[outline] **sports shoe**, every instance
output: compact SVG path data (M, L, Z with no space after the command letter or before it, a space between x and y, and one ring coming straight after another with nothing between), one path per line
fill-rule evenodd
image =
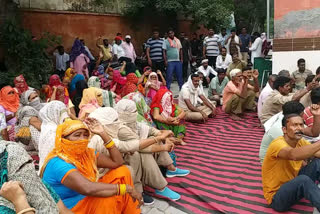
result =
M144 205L149 206L154 204L154 199L150 196L144 193L142 193L143 201L144 201Z
M188 175L190 172L191 171L187 170L180 169L176 167L176 170L175 171L167 170L166 175L166 177L170 178L173 177L177 177L175 176L182 177Z
M173 191L167 187L165 187L164 190L160 191L161 190L157 190L155 191L156 195L158 195L162 197L168 198L174 201L178 200L182 197L179 194Z

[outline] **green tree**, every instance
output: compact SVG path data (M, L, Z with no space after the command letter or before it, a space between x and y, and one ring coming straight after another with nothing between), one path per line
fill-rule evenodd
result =
M265 30L266 12L266 0L234 0L234 6L235 22L238 29L245 27L248 29L248 33L251 33L256 31L261 32Z
M229 27L231 20L234 7L233 2L232 0L190 0L187 6L190 13L194 19L195 23L198 23L203 24L208 27L213 27L218 28L225 27Z
M8 19L2 26L0 38L5 52L5 64L8 70L6 73L0 72L0 84L8 84L12 85L14 77L23 74L30 86L40 89L42 84L47 82L49 74L52 73L53 69L52 59L47 54L46 50L51 47L53 47L60 43L61 39L48 33L44 33L38 38L33 37L29 31L21 27L20 23L14 19Z
M231 17L233 10L233 0L178 0L174 1L170 0L130 0L127 4L126 15L132 17L136 17L138 16L143 17L148 13L154 16L158 15L165 16L170 16L177 17L177 15L183 15L186 17L192 17L194 21L194 24L203 24L206 26L216 26L214 27L228 26L230 23Z

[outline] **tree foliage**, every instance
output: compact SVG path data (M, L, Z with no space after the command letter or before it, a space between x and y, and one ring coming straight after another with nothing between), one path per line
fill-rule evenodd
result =
M190 13L194 19L196 24L197 23L204 24L205 26L210 27L220 28L223 27L229 27L231 20L234 7L233 2L233 0L190 0L187 6Z
M1 34L1 39L5 53L5 63L8 70L6 73L0 73L0 84L12 84L14 77L23 74L29 85L36 88L40 88L42 84L48 80L48 76L53 70L52 59L47 55L46 51L49 47L53 47L60 43L61 39L48 33L43 33L40 38L34 38L30 32L22 27L18 21L14 19L9 19L2 25Z
M127 4L126 14L132 17L145 15L145 12L148 11L154 15L158 14L163 15L183 15L187 17L192 17L195 24L203 24L206 26L214 26L218 27L223 26L229 26L231 17L233 10L233 0L174 0L176 1L168 0L130 0Z
M238 28L247 27L249 33L256 31L257 31L261 32L265 30L264 27L266 19L266 10L267 6L266 4L266 0L234 0L235 9L234 11L235 15L235 19L236 25Z

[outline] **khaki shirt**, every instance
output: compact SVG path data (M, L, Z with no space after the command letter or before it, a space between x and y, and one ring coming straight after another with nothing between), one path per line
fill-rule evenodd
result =
M296 87L294 87L298 90L304 89L305 87L305 81L308 76L313 74L312 71L306 69L303 73L299 72L299 70L297 70L292 73L292 77L294 78L296 82L295 83Z
M299 102L306 108L312 105L311 96L311 91L309 92L302 97Z
M234 69L240 69L242 71L245 67L246 69L247 63L247 62L240 60L242 61L236 62L234 62L230 64L227 70L227 74L226 72L228 78L231 80L230 76L230 72Z
M291 101L294 94L292 93L288 95L285 96L281 94L280 93L278 90L273 90L267 98L263 105L262 109L261 114L260 120L262 124L263 124L274 115L282 111L282 107L286 102Z

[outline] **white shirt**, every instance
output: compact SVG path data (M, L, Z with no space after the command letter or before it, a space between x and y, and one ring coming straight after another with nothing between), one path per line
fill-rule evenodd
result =
M232 62L233 62L232 60L232 56L229 54L227 54L224 61L223 60L222 55L220 55L217 57L216 64L216 68L220 68L227 69Z
M219 42L221 45L221 47L225 47L225 42L229 36L229 35L226 34L225 36L222 36L221 32L219 35Z
M266 100L269 95L273 90L269 84L268 82L261 92L258 100L258 104L257 109L259 119L260 118L263 105L264 101Z
M210 66L208 64L208 67L206 69L202 66L201 65L198 69L198 72L200 72L206 77L208 77L210 73L216 76L217 76L217 72Z
M125 53L123 48L120 43L120 45L117 45L116 42L113 46L113 54L117 55L117 57L118 59L125 56Z
M262 39L259 37L257 38L256 39L252 45L249 49L252 53L251 56L251 61L254 66L254 58L261 57L262 57Z
M69 60L69 55L66 53L65 53L62 55L61 56L58 52L54 52L54 56L56 57L56 68L57 70L61 70L65 71L67 68L67 63Z
M196 108L197 103L194 103L193 100L196 100L192 98L192 94L190 92L188 88L184 87L183 86L179 94L178 103L179 107L180 107L185 110L189 110L189 109L186 103L185 104L185 99L189 99L192 105L194 105ZM200 95L204 95L202 90L199 90L199 91L197 95L196 99L198 102L198 99ZM187 84L186 82L185 84Z

